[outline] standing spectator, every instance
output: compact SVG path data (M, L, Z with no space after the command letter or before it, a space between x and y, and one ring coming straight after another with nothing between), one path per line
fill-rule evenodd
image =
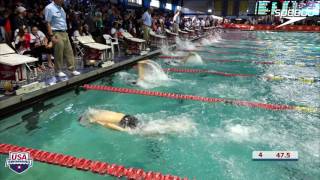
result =
M207 17L205 23L205 27L210 27L210 21L209 17Z
M4 26L5 34L5 39L6 43L10 44L12 39L12 31L11 24L10 15L10 11L6 10L4 14L5 22Z
M93 17L89 14L88 13L86 14L85 15L84 23L87 24L90 31L90 34L94 34L96 31L96 26L95 26Z
M79 72L75 70L75 61L72 48L67 31L66 14L62 6L64 1L65 0L53 0L53 2L46 6L45 11L45 19L47 23L48 29L48 34L51 39L53 43L54 51L55 66L55 70L59 77L65 77L66 75L62 70L63 62L64 58L65 58L67 62L68 70L72 71L73 76L74 75L79 75L80 73Z
M32 27L37 25L36 19L33 11L29 11L28 10L27 15L25 18L26 21L28 26L27 25L29 31L30 30L31 30Z
M26 17L27 13L25 8L21 6L19 6L18 8L17 6L16 12L18 13L14 21L13 28L15 30L23 26L29 27L28 26L28 25Z
M202 18L200 22L201 28L203 30L205 26L205 20Z
M179 29L180 17L180 10L177 10L173 18L173 31L174 33L178 33Z
M35 12L34 20L35 24L34 26L38 27L39 30L46 34L47 34L47 29L44 17L43 9L38 9L36 13Z
M5 39L5 28L4 28L6 20L4 16L3 12L0 12L0 42L4 41Z
M152 10L151 6L150 8L148 8L145 12L142 17L143 23L143 39L146 40L147 44L151 43L150 42L150 30L152 23L152 18L151 16Z
M96 32L96 36L100 36L103 32L104 27L103 22L102 13L99 11L98 10L95 14L95 22Z

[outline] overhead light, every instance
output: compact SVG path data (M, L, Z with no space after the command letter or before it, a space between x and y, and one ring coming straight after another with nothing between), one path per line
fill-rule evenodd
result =
M212 9L208 9L208 13L212 13Z

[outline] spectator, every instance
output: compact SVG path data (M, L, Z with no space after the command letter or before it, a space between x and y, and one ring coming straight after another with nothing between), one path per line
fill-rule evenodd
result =
M10 44L12 39L11 37L12 35L11 21L10 18L10 11L8 10L6 10L4 14L5 22L4 27L5 33L5 37L6 43Z
M201 28L202 29L204 29L205 25L205 20L202 18L200 22Z
M173 31L174 33L178 33L179 29L180 19L180 13L181 15L180 10L177 10L173 18Z
M158 33L156 34L161 34L161 35L165 34L165 31L164 20L165 19L161 18L157 21L159 21L159 25L156 32Z
M102 34L103 32L104 27L103 23L102 14L100 11L97 11L95 14L95 20L96 32L96 36L98 36Z
M74 31L73 36L73 37L77 38L75 37L84 36L91 36L90 32L89 31L89 26L86 24L82 26L80 25L78 29Z
M26 17L27 13L25 8L21 6L20 6L16 9L17 15L14 21L13 28L15 30L23 26L29 27L28 26L28 25Z
M5 41L6 37L5 39L6 32L5 34L5 27L4 29L5 25L6 19L5 20L4 13L2 12L0 12L0 42Z
M113 24L113 28L112 26L110 34L113 38L118 38L119 30L119 26L120 26L118 22L114 22Z
M36 20L38 19L36 19L33 11L27 11L27 14L25 18L27 24L28 30L31 30L32 27L37 25L36 22L37 24Z
M29 33L28 32L27 28L25 26L21 26L18 30L18 33L16 38L15 39L15 47L18 53L21 54L30 54L30 45L31 37Z
M75 70L75 61L72 48L71 45L67 32L66 14L63 8L62 7L64 1L62 0L53 0L53 2L47 5L45 9L45 18L47 22L48 30L49 37L52 39L54 50L55 66L55 70L59 77L65 77L66 75L63 71L62 73L63 60L65 59L67 60L68 70L70 70L71 71L73 75L77 75L81 74L79 72Z
M205 27L210 27L210 20L207 16L205 23Z
M146 40L147 44L150 44L150 30L152 23L152 19L151 14L153 10L151 9L153 8L148 8L145 12L142 17L143 23L143 39Z
M39 30L37 30L39 29L35 26L32 27L31 36L31 55L38 58L39 60L36 65L37 65L38 71L44 70L46 69L44 65L43 64L43 59L42 55L45 54L47 55L48 62L48 66L49 68L53 68L54 65L53 65L51 57L51 54L53 54L52 43L53 42L49 42L47 38L43 32Z

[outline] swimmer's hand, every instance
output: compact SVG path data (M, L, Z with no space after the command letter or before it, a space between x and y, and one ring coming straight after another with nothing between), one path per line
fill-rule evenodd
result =
M139 62L137 63L139 64L146 64L151 60L143 60Z
M193 55L189 54L186 56L181 60L183 64L184 62L184 64L188 61L188 57L189 58Z
M103 125L105 126L103 127L105 127L115 130L121 131L125 131L127 130L119 126L112 123L107 123Z

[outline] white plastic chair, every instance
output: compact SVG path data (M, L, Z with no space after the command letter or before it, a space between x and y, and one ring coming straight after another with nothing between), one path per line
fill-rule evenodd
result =
M119 43L117 38L113 38L109 35L108 34L104 34L103 36L105 40L107 45L111 46L112 53L113 57L115 53L114 49L116 48L113 46L116 46L118 51L118 55L120 55L120 48Z

